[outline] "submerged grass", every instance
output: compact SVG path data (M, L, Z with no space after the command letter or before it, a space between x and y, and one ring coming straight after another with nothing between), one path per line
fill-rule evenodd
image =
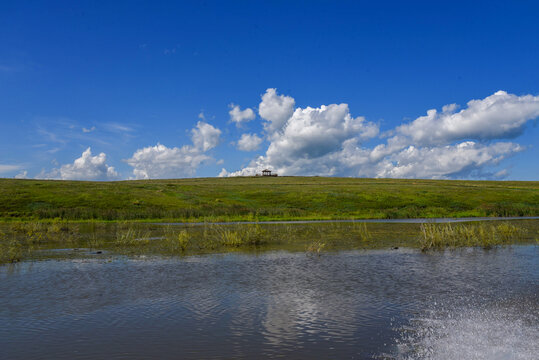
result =
M426 250L442 249L448 247L479 246L487 248L503 244L538 242L539 236L539 220L517 220L510 222L499 222L467 224L433 224L333 223L305 224L246 224L220 225L208 223L201 226L168 226L131 222L99 223L72 223L60 220L42 222L0 223L0 263L16 262L27 259L73 256L94 256L101 253L136 255L157 254L161 255L184 256L196 254L277 250L304 251L308 254L319 255L326 251L353 249L391 248L399 246L414 247ZM59 252L53 249L69 250Z
M184 254L188 249L191 243L191 235L185 230L176 231L172 226L167 226L165 231L165 235L162 242L164 247L168 252L173 253L180 253Z
M307 254L315 254L319 256L320 256L322 251L323 251L326 246L326 243L320 240L314 240L306 247Z
M25 253L31 251L26 247L18 240L12 237L6 237L5 233L0 233L0 263L11 263L21 261L25 257Z
M420 248L424 251L434 249L440 249L448 247L481 247L488 249L498 245L515 243L522 240L526 234L526 229L504 222L497 225L485 224L486 223L474 224L437 224L429 223L421 224Z

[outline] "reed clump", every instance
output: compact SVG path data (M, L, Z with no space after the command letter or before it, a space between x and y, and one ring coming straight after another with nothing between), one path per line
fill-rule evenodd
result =
M245 242L245 238L241 236L239 231L227 229L217 228L216 231L218 238L219 243L224 246L231 247L238 247L242 246Z
M371 239L372 237L370 232L367 227L367 223L355 223L352 229L352 232L360 243L368 243Z
M165 235L162 241L164 242L164 246L168 252L175 253L185 253L190 245L192 240L191 234L186 230L182 230L176 233L173 228L168 226L165 231Z
M230 247L241 247L245 246L254 247L263 245L268 243L267 232L263 227L258 224L244 224L232 227L215 225L214 226L210 226L209 231L205 231L205 238L221 246Z
M271 235L261 226L257 224L225 225L220 225L208 224L201 228L188 228L177 231L174 226L169 226L165 228L162 239L156 242L162 245L162 248L168 252L174 253L201 252L211 251L216 249L229 248L249 248L261 246L267 244Z
M134 227L128 227L127 229L123 229L117 230L116 236L113 241L113 245L120 247L132 247L137 246L144 245L148 244L150 235L149 236L149 232L142 231Z
M184 230L178 234L176 243L178 248L181 252L185 252L186 251L188 247L190 242L190 238L191 238L188 232Z
M21 261L25 255L28 250L22 241L13 236L9 236L2 232L0 232L0 264L5 263L12 263Z
M421 250L425 250L462 247L482 247L486 249L505 244L510 244L523 238L527 231L509 223L502 223L497 225L475 224L439 224L427 223L421 225L420 230L421 234L419 240Z
M29 244L36 245L47 243L59 242L62 243L71 243L79 232L78 224L71 224L64 220L58 219L54 219L49 221L33 221L16 223L10 224L9 232L15 237L24 239L24 242Z
M313 240L312 242L308 244L306 249L307 253L307 254L311 254L320 256L322 251L323 251L327 244L324 241L320 240Z

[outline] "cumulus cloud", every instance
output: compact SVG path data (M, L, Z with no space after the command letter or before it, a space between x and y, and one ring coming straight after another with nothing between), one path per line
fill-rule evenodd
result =
M441 113L434 109L428 110L426 116L419 117L411 123L397 127L396 132L401 135L409 137L414 144L421 145L438 145L464 139L478 139L483 140L512 138L521 134L527 121L539 117L539 96L526 95L518 96L503 91L499 91L481 100L470 100L466 109L456 112L457 106L454 104L443 106Z
M374 176L386 178L433 178L437 179L466 177L472 174L481 175L481 169L488 165L495 165L507 157L523 150L522 146L509 142L500 142L488 145L484 145L472 141L468 141L453 145L434 147L420 147L410 146L376 165Z
M341 149L344 141L352 138L362 140L374 137L378 134L378 126L372 123L366 122L363 117L351 117L347 104L333 104L327 106L323 105L318 108L308 107L304 109L298 108L288 120L281 134L275 137L269 147L266 155L278 164L286 163L288 159L317 158Z
M253 110L249 108L247 108L244 110L240 110L240 107L237 105L231 104L228 106L232 109L229 111L230 119L230 120L236 124L236 126L242 125L241 124L241 123L246 122L253 120L256 116Z
M91 148L89 146L82 154L80 158L78 158L71 164L66 164L54 169L48 173L42 172L35 178L37 178L71 180L113 180L118 179L119 176L114 167L106 165L106 154L102 152L96 156L92 156Z
M26 179L28 178L28 174L27 170L25 170L21 172L14 176L16 177L13 178L18 179Z
M131 158L126 160L129 165L133 167L133 174L136 179L167 178L193 176L200 165L204 162L213 159L205 153L205 152L217 146L220 140L221 130L220 130L205 122L199 121L196 126L191 132L191 138L194 145L185 145L179 148L177 147L170 148L160 144L139 149L133 154Z
M268 88L261 98L262 100L259 106L259 114L261 118L267 121L264 125L270 135L279 130L286 124L286 122L291 116L294 111L295 101L293 97L282 95L277 95L277 92L275 88Z
M194 129L191 130L192 136L192 140L195 148L203 151L207 151L217 146L220 140L221 130L220 130L205 122L199 121Z
M428 110L426 115L419 117L410 123L399 126L392 132L393 136L387 140L387 144L381 144L372 152L373 159L378 159L411 145L420 146L445 145L456 141L471 140L477 140L481 141L499 139L508 139L516 137L522 133L527 122L539 116L539 96L526 95L518 96L502 91L497 92L483 99L469 101L466 108L459 111L456 104L445 105L440 112L435 109Z
M433 110L409 123L401 125L390 131L386 142L371 148L364 146L365 140L379 136L378 126L360 117L352 117L347 104L335 104L293 109L296 100L288 96L277 95L276 89L268 89L263 96L259 109L261 117L266 120L265 131L270 143L265 154L252 160L249 165L238 171L229 172L224 169L219 176L236 176L253 175L266 167L284 175L326 175L384 177L432 178L506 176L506 172L495 174L486 170L506 158L525 149L520 145L510 142L498 142L494 140L513 138L522 133L528 121L539 117L539 97L530 95L518 96L499 91L481 100L469 101L466 108L459 110L456 104L445 105L440 112Z
M237 144L237 148L242 151L254 151L258 149L263 140L262 138L255 134L242 134L240 140L238 140Z
M223 167L221 171L218 175L218 177L225 177L229 176L229 175L228 171L224 168Z
M334 175L339 172L338 155L346 142L358 143L378 135L378 125L367 121L362 117L352 117L347 104L332 104L318 107L298 108L291 112L286 119L274 117L273 120L278 119L280 130L275 132L273 127L266 127L267 132L272 131L270 144L265 155L253 160L246 168L227 174L231 176L244 175L253 175L264 168L268 168L284 175L316 174L321 175ZM287 106L295 104L295 100L288 96L276 96L276 89L268 89L261 104L265 102L274 102L287 103ZM278 112L281 116L285 112ZM275 101L275 96L280 99Z
M184 146L180 148L177 147L169 148L158 143L157 145L143 148L136 151L131 158L127 160L128 164L133 167L133 174L136 179L165 178L192 176L202 162L211 159L198 148L191 146Z

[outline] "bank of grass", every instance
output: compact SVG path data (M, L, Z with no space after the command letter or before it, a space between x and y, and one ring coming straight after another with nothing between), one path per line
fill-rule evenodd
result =
M539 182L426 180L408 180L308 177L238 177L234 178L212 178L102 182L0 179L0 221L21 221L44 220L57 218L76 221L153 221L208 222L257 220L356 219L369 218L378 219L397 218L468 217L491 216L539 216Z
M276 250L301 251L318 256L327 251L358 249L369 249L407 247L431 250L469 246L491 247L508 244L537 242L539 238L539 220L515 220L508 222L443 224L351 223L289 224L245 224L223 225L211 224L184 226L161 225L133 222L100 223L96 222L75 223L59 219L54 221L14 222L0 224L0 263L16 262L29 259L79 257L113 255L158 255L183 256L214 253L243 252L255 252Z

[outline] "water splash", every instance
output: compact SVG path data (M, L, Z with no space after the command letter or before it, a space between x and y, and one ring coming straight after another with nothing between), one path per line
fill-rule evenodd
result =
M539 313L537 294L526 299L520 298L484 306L476 304L463 305L434 303L432 308L423 312L412 319L409 325L400 328L401 337L397 342L397 350L396 359L431 359L442 360L449 359L527 360L537 359L539 352Z

